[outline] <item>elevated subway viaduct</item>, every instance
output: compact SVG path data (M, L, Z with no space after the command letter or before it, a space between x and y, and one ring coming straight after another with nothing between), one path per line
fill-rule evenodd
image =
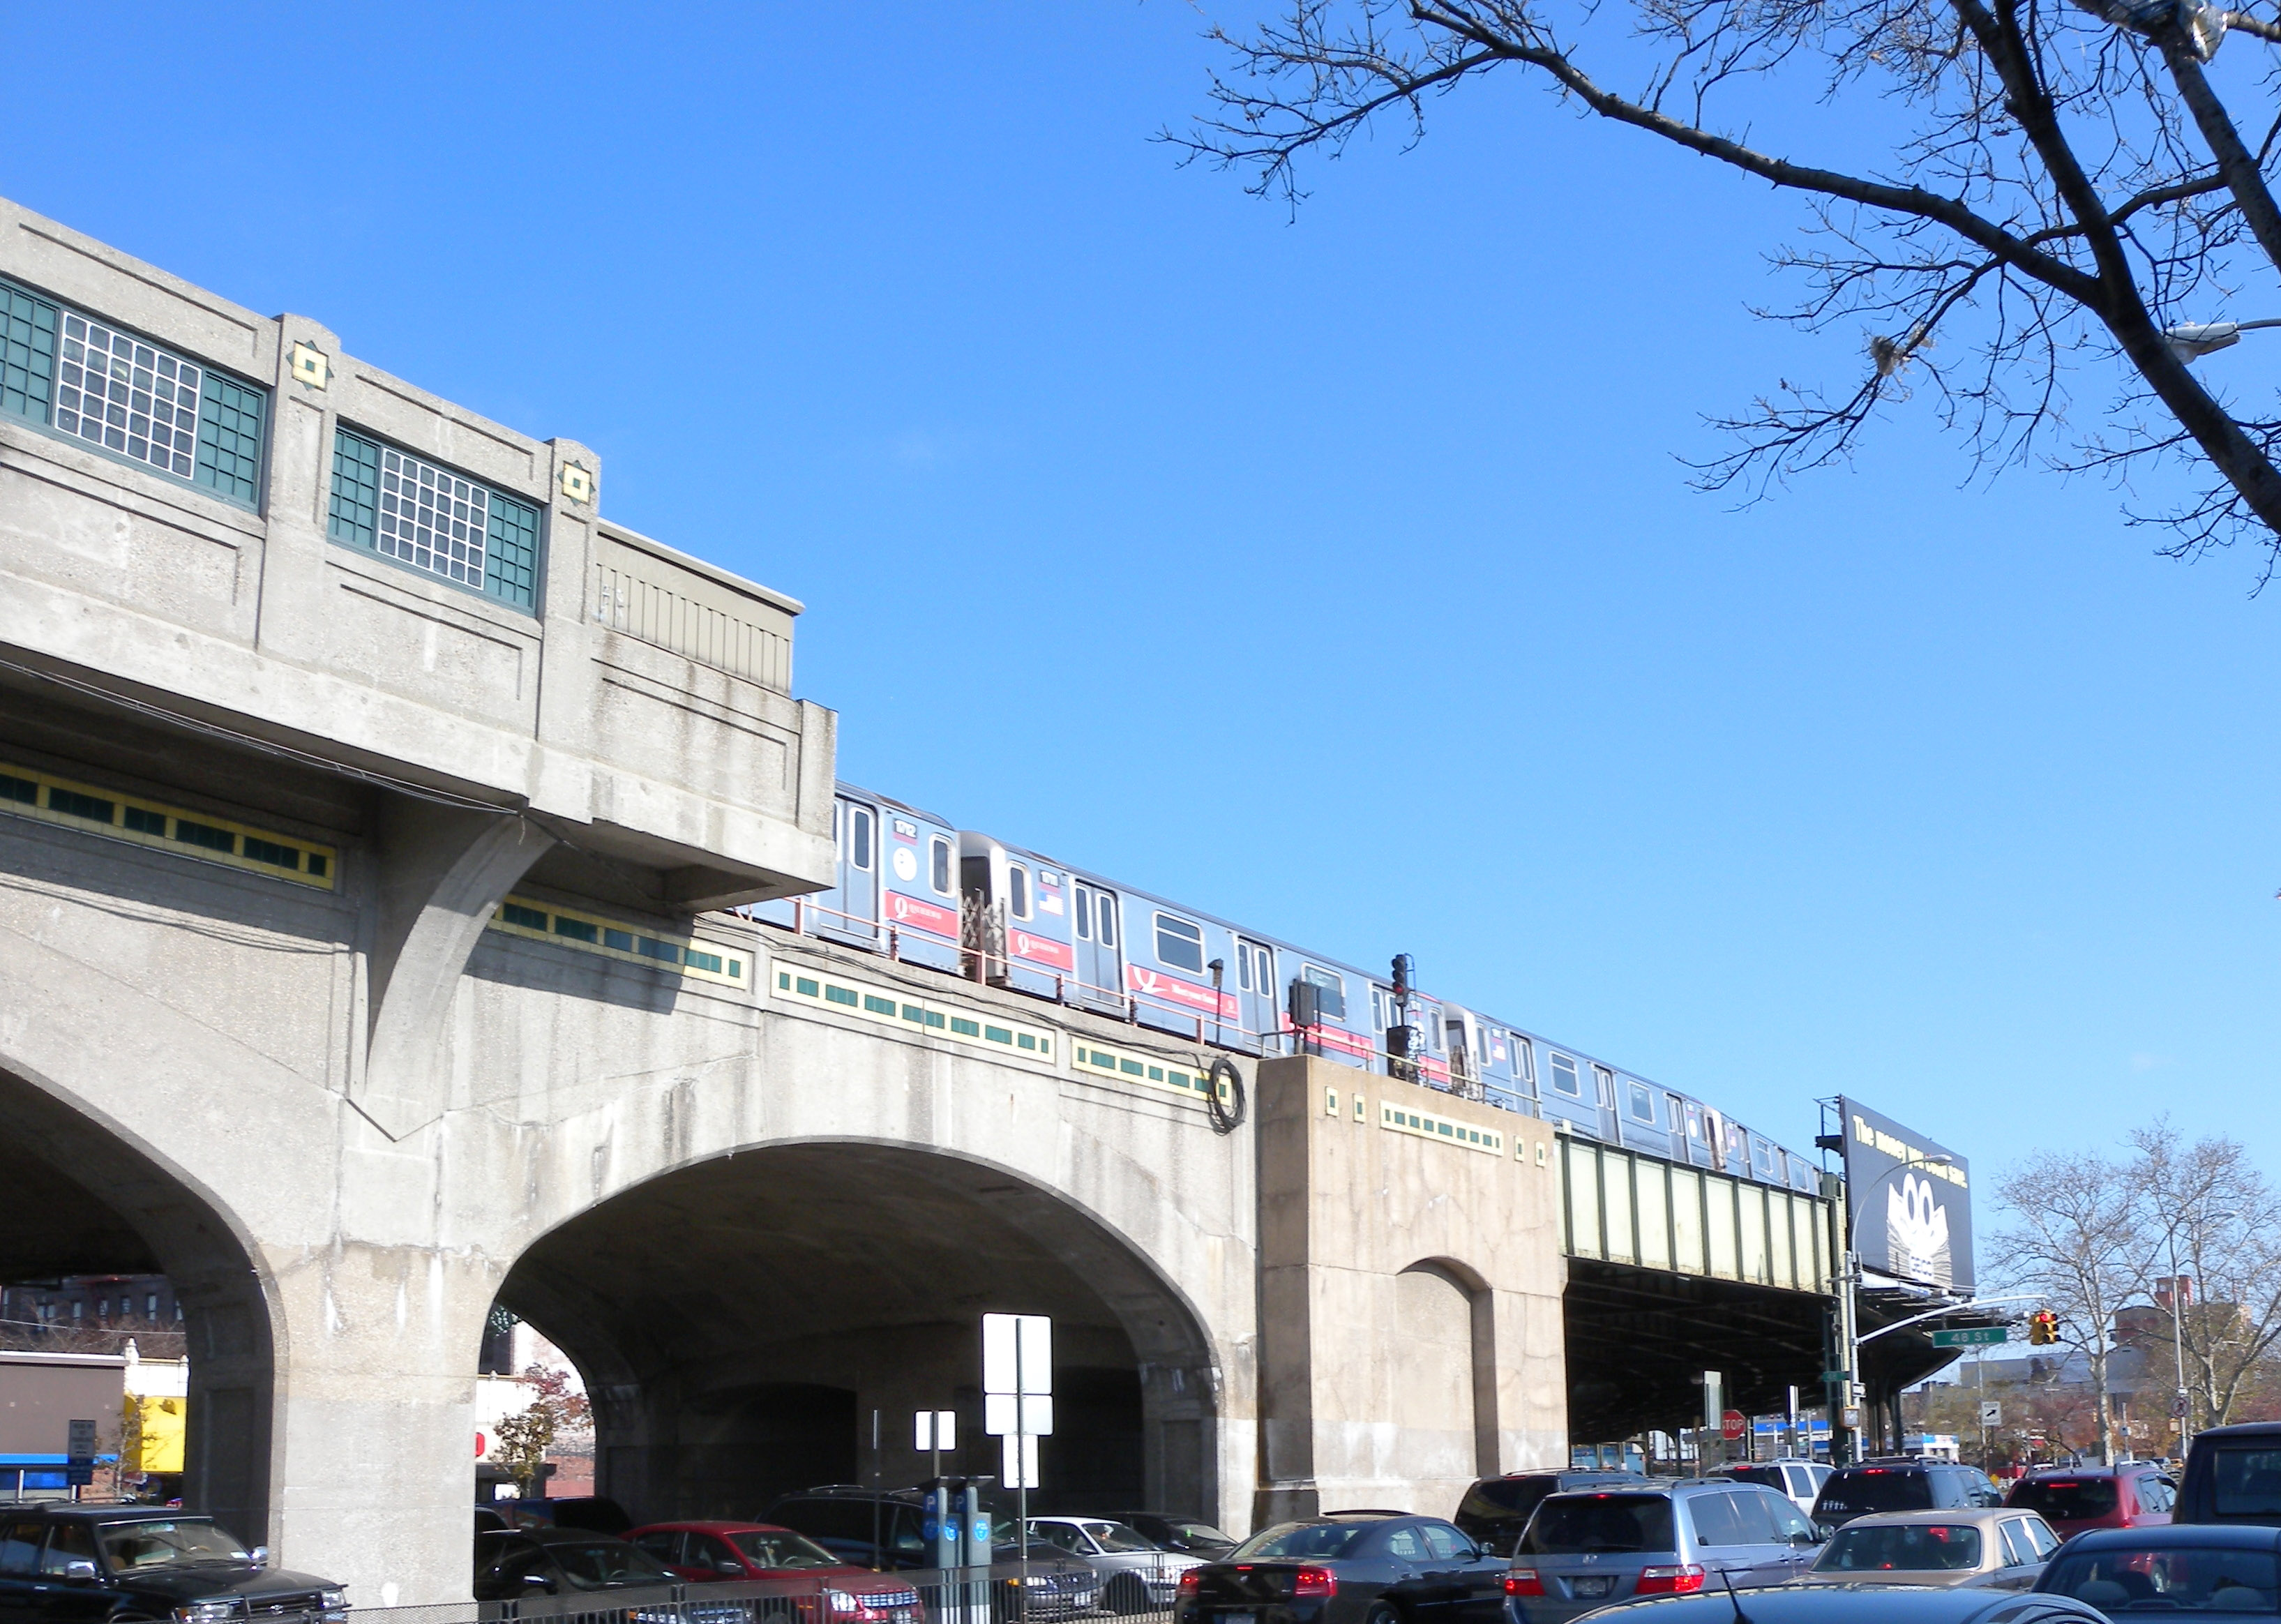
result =
M1476 1473L1558 1460L1568 1438L1564 1290L1578 1207L1548 1125L1318 1060L1240 1061L1250 1119L1218 1133L1195 1084L1210 1056L1122 1024L757 925L723 910L831 883L833 715L790 695L794 602L605 521L595 454L491 423L358 360L313 321L259 317L12 205L0 207L0 1275L162 1270L184 1303L192 1366L187 1499L371 1605L466 1594L476 1363L494 1303L529 1319L574 1357L596 1401L599 1486L641 1516L754 1513L778 1489L870 1472L910 1481L909 1411L955 1406L978 1445L975 1317L991 1309L1055 1317L1058 1424L1044 1471L1064 1504L1105 1510L1144 1500L1230 1525L1318 1504L1450 1504ZM1750 1273L1735 1254L1695 1281L1813 1315L1813 1270ZM1609 1249L1613 1180L1594 1176L1589 1257L1596 1270L1651 1269ZM1469 1129L1480 1142L1395 1128L1421 1113ZM1775 1337L1765 1380L1819 1358ZM885 1416L884 1457L864 1450L871 1409Z

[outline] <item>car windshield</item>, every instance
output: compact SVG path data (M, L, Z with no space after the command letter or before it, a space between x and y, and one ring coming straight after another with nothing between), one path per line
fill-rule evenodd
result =
M1468 1514L1495 1517L1501 1513L1514 1512L1526 1513L1550 1492L1555 1485L1550 1478L1510 1478L1485 1480L1474 1484L1461 1509Z
M1968 1571L1978 1567L1981 1558L1981 1529L1969 1525L1911 1523L1864 1526L1855 1522L1836 1532L1813 1566L1820 1573L1885 1571Z
M116 1571L139 1571L159 1567L219 1562L245 1563L251 1555L236 1540L209 1521L199 1520L133 1521L99 1526L98 1541L110 1566Z
M731 1543L756 1566L770 1568L810 1568L837 1566L841 1564L829 1551L801 1535L782 1531L744 1530L726 1535Z
M1167 1535L1171 1540L1190 1542L1195 1543L1232 1548L1235 1542L1231 1536L1214 1526L1191 1521L1174 1521L1167 1524Z
M2217 1517L2269 1517L2281 1514L2281 1450L2220 1447L2215 1453L2212 1469L2213 1510Z
M2116 1509L2117 1495L2115 1481L2110 1478L2030 1480L2021 1482L2010 1498L2011 1505L2036 1511L2055 1521L2096 1520L2108 1515Z
M575 1587L584 1589L673 1582L673 1575L647 1553L626 1543L612 1539L599 1539L590 1542L549 1543L545 1548L548 1556Z
M1233 1554L1237 1558L1330 1559L1344 1556L1365 1534L1368 1525L1344 1523L1288 1523L1272 1527L1245 1542Z
M2098 1550L2070 1554L2064 1550L2053 1562L2038 1589L2072 1597L2106 1613L2185 1610L2217 1612L2274 1613L2281 1589L2281 1563L2271 1551L2188 1546L2138 1547L2108 1545Z
M1753 1466L1731 1466L1721 1469L1720 1475L1736 1481L1751 1483L1771 1488L1780 1492L1787 1492L1787 1487L1781 1466L1776 1465L1757 1465Z
M1578 1554L1592 1552L1662 1552L1674 1550L1671 1502L1665 1496L1647 1494L1600 1494L1549 1497L1539 1506L1520 1542L1519 1551L1528 1554Z
M1922 1472L1899 1471L1874 1467L1840 1473L1825 1486L1816 1508L1821 1511L1855 1513L1926 1509L1932 1506L1930 1479Z
M1111 1553L1155 1551L1160 1547L1125 1524L1108 1521L1087 1521L1081 1525L1102 1551Z

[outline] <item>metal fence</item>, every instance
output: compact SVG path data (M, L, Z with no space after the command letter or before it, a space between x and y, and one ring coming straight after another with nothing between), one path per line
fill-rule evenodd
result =
M1112 1617L1166 1624L1172 1611L1171 1575L1158 1584L1116 1586L1067 1596L1040 1582L1027 1590L1004 1572L987 1577L938 1571L869 1576L855 1584L814 1579L675 1584L668 1587L536 1594L517 1599L388 1607L352 1605L352 1624L1061 1624Z

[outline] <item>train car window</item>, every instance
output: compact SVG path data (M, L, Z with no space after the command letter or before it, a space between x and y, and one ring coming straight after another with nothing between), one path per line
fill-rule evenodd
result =
M1686 1126L1689 1138L1698 1143L1705 1142L1706 1135L1703 1110L1699 1103L1689 1101L1685 1107Z
M1200 973L1203 971L1203 939L1201 927L1192 923L1158 911L1154 916L1156 955L1161 963Z
M1760 1178L1772 1178L1775 1173L1775 1148L1769 1141L1753 1134L1751 1140L1754 1165Z
M1473 1036L1476 1058L1485 1066L1489 1062L1489 1042L1486 1028L1478 1022L1474 1025Z
M1249 949L1240 945L1237 955L1239 987L1242 991L1254 991L1252 973L1252 957Z
M1607 1068L1595 1063L1594 1068L1597 1103L1604 1107L1612 1107L1615 1102L1613 1073Z
M1255 962L1253 982L1256 990L1264 993L1272 991L1274 985L1272 949L1263 945L1250 948L1250 955Z
M1009 908L1013 917L1026 920L1032 916L1031 897L1028 870L1020 863L1009 863L1008 869Z
M847 808L847 855L850 866L859 870L869 871L873 867L875 824L874 816L869 808L851 805Z
M1318 996L1317 1006L1321 1014L1342 1021L1347 1017L1342 978L1334 972L1311 965L1302 965L1302 978L1322 990Z
M1079 940L1093 940L1093 894L1088 887L1079 885L1075 888L1074 921L1075 933Z
M1372 1016L1373 1030L1382 1032L1388 1029L1391 1023L1388 996L1384 989L1373 986L1371 990Z
M1636 1081L1629 1081L1628 1089L1629 1114L1635 1121L1653 1126L1657 1119L1652 1094L1646 1086Z
M930 878L932 888L940 894L948 895L951 892L952 855L950 843L947 839L937 837L931 841L931 862Z
M1112 893L1104 891L1098 893L1096 912L1097 937L1102 947L1112 948L1117 947L1117 933L1116 904Z
M1581 1099L1582 1090L1576 1063L1574 1058L1557 1053L1550 1054L1551 1086L1557 1093Z
M1513 1070L1515 1077L1522 1083L1533 1087L1535 1076L1534 1065L1533 1045L1529 1039L1515 1032L1512 1037L1513 1050Z

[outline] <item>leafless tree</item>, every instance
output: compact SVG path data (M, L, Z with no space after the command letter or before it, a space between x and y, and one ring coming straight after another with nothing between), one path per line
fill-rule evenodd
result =
M2281 1200L2238 1140L2212 1136L2188 1145L2178 1143L2164 1119L2130 1135L2136 1154L2130 1175L2147 1195L2160 1249L2153 1255L2169 1272L2192 1280L2189 1290L2153 1295L2182 1346L2199 1427L2226 1423L2281 1341Z
M1921 384L1983 470L2036 457L2126 480L2143 466L2177 465L2189 494L2131 518L2170 526L2161 551L2180 557L2244 538L2262 549L2261 586L2281 550L2281 406L2238 406L2192 372L2168 329L2211 316L2238 279L2280 295L2281 214L2268 181L2280 126L2246 136L2206 68L2229 33L2281 42L2281 23L2209 0L1634 0L1624 9L1585 0L1287 0L1287 9L1257 30L1211 32L1228 57L1212 79L1210 111L1169 138L1192 156L1248 172L1252 189L1298 201L1297 163L1310 152L1335 156L1384 117L1419 136L1428 100L1490 73L1533 74L1569 104L1806 197L1812 211L1805 242L1777 259L1805 279L1804 298L1775 314L1813 330L1866 322L1866 353L1853 383L1829 392L1785 383L1723 424L1739 437L1733 452L1698 468L1702 484L1758 494L1790 473L1844 460L1871 418ZM1900 112L1910 130L1875 163L1761 150L1747 128L1816 102L1863 119L1821 118L1834 151ZM2260 60L2246 89L2269 117L2276 80ZM2071 391L2084 386L2099 403L2089 425L2068 422Z
M2008 1174L1997 1189L2008 1222L1992 1237L1987 1264L1991 1272L2021 1290L2037 1293L2057 1319L2061 1342L2085 1357L2091 1377L2099 1447L2104 1458L2115 1459L2115 1426L2109 1365L2114 1314L2143 1289L2147 1278L2149 1210L2145 1190L2122 1164L2097 1156L2041 1151Z

